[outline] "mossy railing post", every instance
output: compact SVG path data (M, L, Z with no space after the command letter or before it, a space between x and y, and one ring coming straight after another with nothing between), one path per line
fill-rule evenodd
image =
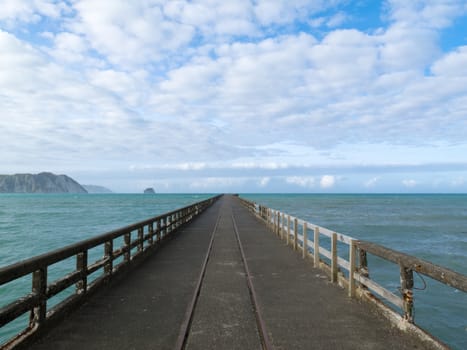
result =
M32 294L38 297L39 301L38 305L33 308L31 312L30 319L30 325L32 328L36 327L40 327L46 318L47 308L47 298L46 294L47 286L47 267L43 267L33 272L32 277Z
M331 279L333 283L337 282L338 271L337 256L338 258L337 251L337 233L333 232L331 236L331 274L332 272Z
M298 220L296 217L294 220L294 234L293 249L296 250L297 250L298 244Z
M131 231L130 233L126 233L124 236L124 251L125 249L124 256L124 262L127 263L130 261L131 249Z
M277 236L280 236L281 232L281 214L282 214L279 210L277 213L277 233L276 231Z
M270 209L269 212L268 227L272 230L274 230L274 224L273 215L273 211L274 210Z
M159 242L161 238L161 219L158 219L156 225L156 241Z
M105 259L107 260L104 266L104 272L107 276L111 276L113 271L113 241L112 239L108 241L106 241L104 247L104 251Z
M151 247L153 244L153 239L154 233L153 222L151 222L148 226L148 235L149 235L148 239L148 243Z
M138 249L137 247L138 252L142 252L144 247L144 239L143 241L144 235L144 231L143 227L139 227L141 228L138 228Z
M278 210L274 211L274 231L277 236L278 230L278 211L276 211Z
M76 270L80 273L81 277L81 278L76 284L76 293L79 294L83 294L87 292L87 274L88 258L88 254L87 250L77 254L76 266Z
M404 266L400 265L400 272L401 290L403 299L403 303L404 317L408 322L412 323L414 322L413 303L413 287L414 283L413 278L413 270Z
M358 271L360 275L366 278L369 278L369 274L367 256L367 252L363 249L360 248L359 251L359 266ZM364 285L359 286L363 289L369 289Z
M277 234L278 226L278 219L277 221L278 214L277 210L275 210L273 216L273 220L274 224L273 225L273 231L276 235Z
M356 289L356 285L354 275L355 270L356 272L356 257L357 253L356 249L355 240L351 238L349 246L349 287L348 294L351 298L355 297Z
M305 222L303 222L303 252L302 257L305 259L307 257L308 249L308 244L307 227L307 223Z
M319 268L320 259L319 254L319 246L320 248L319 241L319 227L315 227L314 230L314 266L315 268Z
M281 212L280 213L280 221L279 236L282 240L283 237L284 231L285 218L285 214Z

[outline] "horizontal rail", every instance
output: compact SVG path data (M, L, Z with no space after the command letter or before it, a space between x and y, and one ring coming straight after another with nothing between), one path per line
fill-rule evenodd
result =
M355 297L357 289L361 292L360 295L372 295L371 300L380 300L374 297L373 293L382 298L382 302L387 301L401 310L397 317L414 324L413 301L413 271L417 272L463 292L467 292L467 276L429 262L385 247L374 243L358 240L354 238L328 229L245 199L240 197L241 203L260 219L264 221L280 238L285 239L287 244L292 243L294 249L301 249L304 258L308 256L313 257L314 267L324 268L330 272L332 282L341 282L348 290L349 297ZM376 282L370 277L367 257L367 253L380 257L391 263L397 264L400 269L400 290L401 296L396 295ZM325 236L330 246L330 250L322 246L320 236ZM338 249L337 241L347 245L349 249ZM342 269L348 271L348 278L341 274ZM346 256L339 256L343 251ZM325 257L329 262L320 258Z
M183 225L189 222L217 200L221 196L216 196L206 200L160 215L139 222L35 257L4 267L0 268L0 286L26 276L30 275L32 280L32 293L19 297L6 306L0 306L0 327L4 326L30 311L30 321L27 328L3 344L0 344L0 348L6 347L13 342L17 343L19 337L23 340L42 328L49 318L58 314L90 291L95 289L123 270L136 259L142 258L145 252L156 247L160 242ZM48 271L50 266L70 258L76 258L76 269L71 272L52 281L48 281ZM47 306L47 300L53 297L75 285L75 292L49 310ZM93 262L89 261L89 251L97 247L101 247L103 255ZM88 277L100 270L100 274L88 285ZM114 247L114 240L123 238L123 244L118 247ZM115 259L123 260L114 266Z
M461 274L444 267L439 266L425 260L399 252L383 246L373 243L364 241L360 241L356 244L359 248L384 259L422 274L464 292L467 292L467 276Z
M31 273L37 269L37 266L48 266L60 261L64 260L69 257L75 255L84 250L89 250L108 241L122 236L127 233L133 232L140 228L167 218L171 217L173 214L202 205L206 201L203 201L189 206L160 215L117 229L95 237L72 244L63 248L58 249L5 267L0 268L0 285L7 283L13 280Z
M358 273L354 272L354 278L363 285L367 287L376 292L387 300L401 309L403 309L403 301L401 297L394 294L390 292L386 289L381 287L380 285L373 281L369 278L365 277Z

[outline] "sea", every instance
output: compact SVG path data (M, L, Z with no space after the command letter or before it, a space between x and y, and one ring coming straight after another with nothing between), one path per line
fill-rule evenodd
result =
M245 198L332 230L358 239L370 241L429 261L467 275L467 194L240 194ZM0 268L14 263L130 224L211 197L213 194L159 194L153 195L133 194L0 194ZM415 323L447 344L453 349L467 349L467 294L446 286L429 278L415 274L414 279ZM399 268L393 264L369 255L369 273L372 278L395 294L399 294ZM0 286L0 308L31 289L31 279L24 278L16 282ZM0 344L22 329L27 321L26 315L21 319L0 328Z

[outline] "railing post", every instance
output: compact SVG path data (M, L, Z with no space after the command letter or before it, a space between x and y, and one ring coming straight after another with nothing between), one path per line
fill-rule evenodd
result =
M80 272L81 276L81 280L76 283L76 293L79 294L83 294L87 292L87 275L88 255L88 251L84 251L77 254L76 267L77 271Z
M107 261L104 267L104 271L106 275L111 275L113 271L113 241L112 239L109 241L105 242L105 248L104 254Z
M274 213L273 209L270 209L270 219L269 226L272 231L274 231Z
M271 228L274 233L275 231L275 212L272 208L271 210Z
M296 217L294 220L294 234L293 249L296 250L297 250L298 240L298 220Z
M320 260L320 256L319 249L320 245L319 244L319 227L315 227L314 230L314 266L315 268L319 268Z
M138 253L142 252L144 247L144 231L143 227L139 227L141 228L138 228Z
M46 292L47 288L47 266L35 271L32 275L32 294L39 296L39 302L37 306L32 309L30 316L30 327L39 326L46 320L47 302Z
M356 287L354 276L354 273L356 269L356 249L355 240L351 238L349 246L349 287L348 294L351 298L355 297Z
M276 234L279 236L280 236L281 230L281 212L277 211L276 214L277 212L277 219L276 217L277 223L277 230Z
M287 233L286 244L288 247L290 238L291 224L291 220L290 215L288 215L287 222Z
M154 234L153 223L152 221L148 226L148 233L149 235L148 239L148 243L149 245L153 245L153 238Z
M277 210L274 210L273 213L273 232L276 233L277 231Z
M130 261L131 247L130 248L131 242L131 232L124 234L124 250L125 248L124 257L124 262L127 263Z
M285 219L285 215L283 212L281 215L281 226L280 237L282 241L284 237L284 231L285 231L284 227Z
M337 233L333 232L331 238L331 255L332 259L331 260L331 271L332 275L331 276L331 280L333 283L337 282L338 267L337 260Z
M161 219L159 219L157 220L156 229L156 241L159 242L161 238Z
M413 323L414 321L413 304L413 284L414 286L413 277L413 270L405 267L401 265L400 268L400 274L401 290L403 299L404 313L404 317L408 322Z
M279 210L277 213L277 230L276 235L280 237L281 235L281 224L282 214Z
M369 278L369 274L367 258L367 252L364 250L360 248L359 249L359 266L358 270L359 274L363 276L364 277ZM359 286L363 289L367 289L368 288L364 285Z
M307 228L307 224L304 220L303 227L303 247L302 256L304 260L307 256L308 250L308 245Z

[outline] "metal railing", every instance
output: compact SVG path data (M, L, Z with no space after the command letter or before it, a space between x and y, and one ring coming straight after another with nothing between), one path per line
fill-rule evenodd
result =
M83 301L84 297L92 292L126 269L134 261L138 260L158 246L160 242L202 212L221 196L217 196L116 230L68 246L0 269L0 287L30 274L32 281L32 289L29 294L20 296L15 300L7 305L0 308L0 328L29 312L29 324L22 332L0 345L1 349L12 348L44 326L48 322L60 316ZM70 258L76 258L76 269L70 273L50 282L48 280L48 271L50 266ZM76 286L74 292L52 308L47 307L48 300L74 285ZM101 246L102 254L98 260L89 262L90 250ZM89 276L97 272L98 276L91 280ZM121 246L115 248L115 242L123 242Z
M467 276L424 260L393 250L377 244L361 240L339 233L245 199L240 197L241 202L252 212L266 223L276 235L285 240L287 245L291 244L294 250L301 250L303 258L310 257L313 261L314 266L328 271L332 282L338 282L346 288L350 297L360 296L372 301L383 307L393 321L405 323L404 328L414 324L414 298L413 293L414 285L413 272L424 275L460 291L467 292ZM395 294L378 283L370 277L367 254L374 255L399 266L400 274L400 296ZM320 245L320 241L324 236L328 238L330 250ZM399 309L400 313L393 312L391 308L387 307L388 302ZM338 241L348 248L338 250ZM418 334L423 338L431 335L423 334ZM418 327L412 327L412 330L418 331ZM347 271L346 276L341 271ZM440 348L445 347L441 343Z

